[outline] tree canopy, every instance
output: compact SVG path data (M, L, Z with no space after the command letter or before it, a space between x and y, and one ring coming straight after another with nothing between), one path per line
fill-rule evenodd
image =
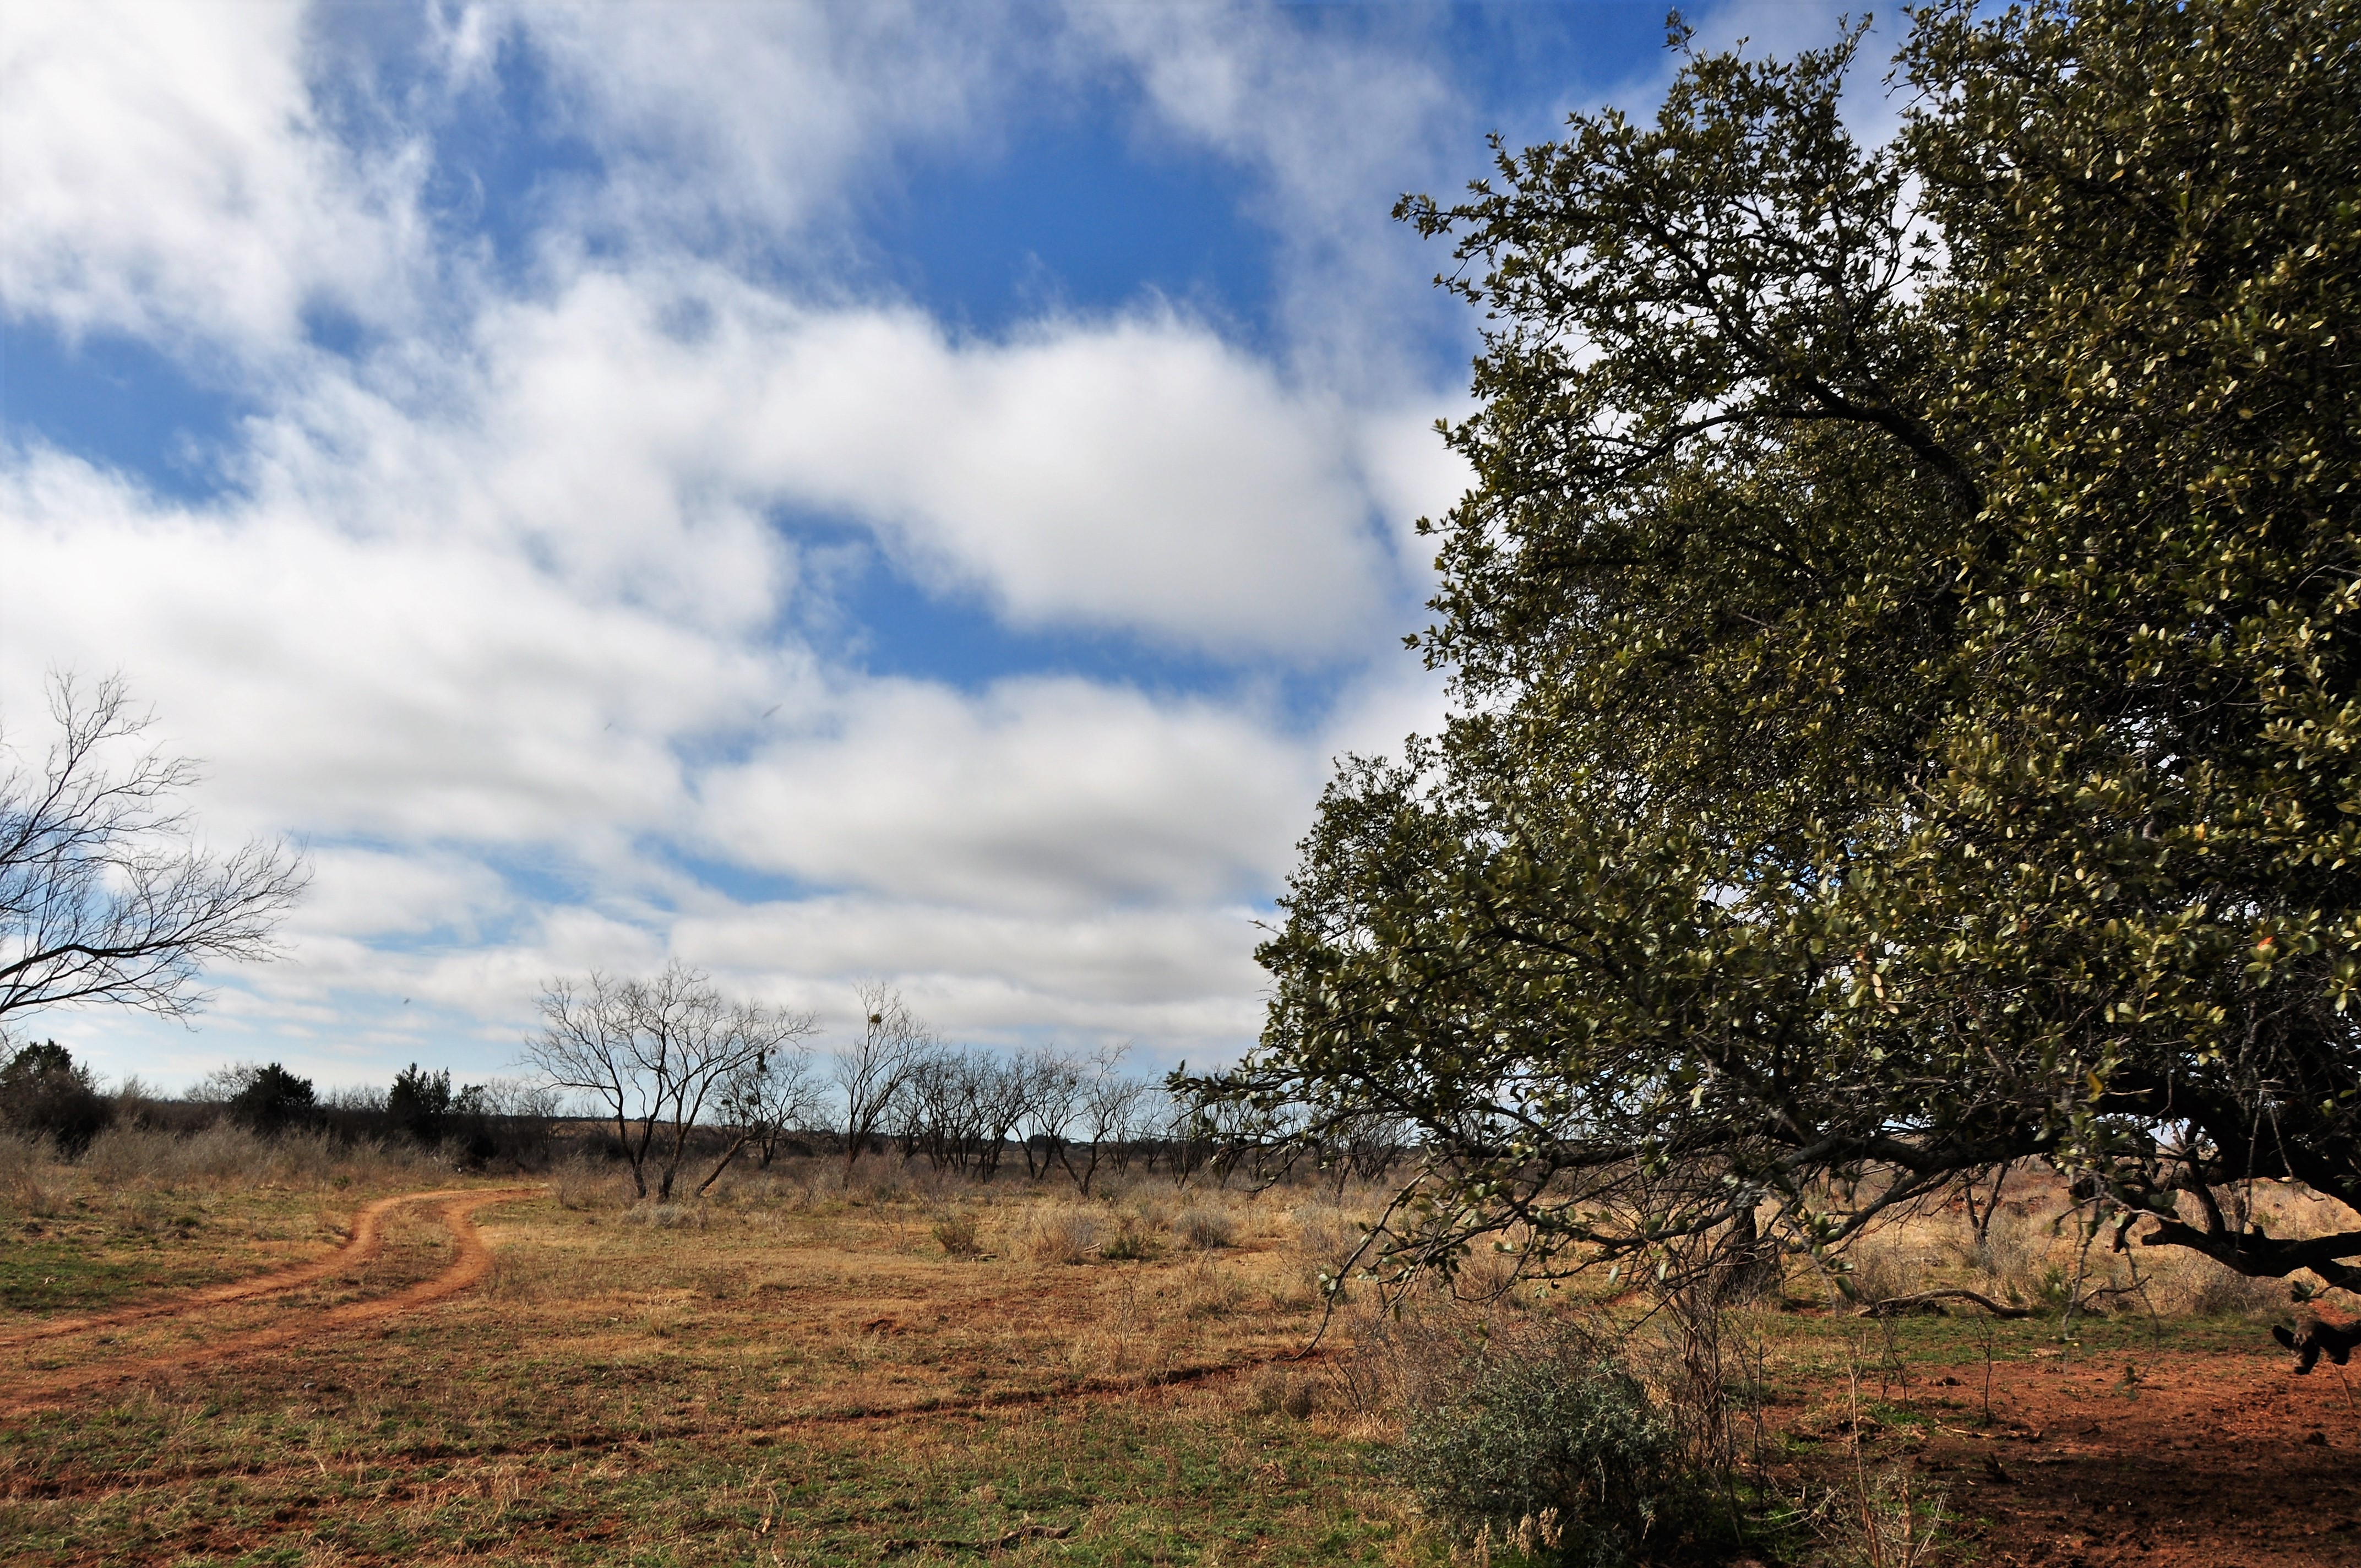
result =
M2349 0L2052 0L1987 16L1959 3L1914 11L1888 81L1905 113L1890 140L1856 137L1839 111L1865 33L1782 62L1689 52L1654 122L1576 115L1560 141L1511 151L1456 204L1406 197L1397 214L1454 247L1444 283L1483 314L1474 414L1444 433L1477 479L1433 533L1442 584L1422 648L1453 680L1453 719L1399 762L1350 760L1327 792L1262 959L1275 987L1260 1047L1199 1091L1301 1146L1371 1113L1406 1120L1429 1158L1390 1229L1394 1265L1449 1264L1472 1238L1513 1228L1537 1262L1728 1245L1767 1203L1788 1245L1822 1247L2003 1160L2038 1158L2077 1174L2124 1239L2191 1246L2246 1274L2361 1286L2361 694L2356 694L2356 242L2361 242L2361 6ZM2352 1212L2341 1234L2271 1237L2247 1222L2242 1183L2295 1179Z

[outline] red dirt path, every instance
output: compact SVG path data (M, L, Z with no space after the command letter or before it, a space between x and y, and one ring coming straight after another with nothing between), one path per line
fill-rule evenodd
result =
M478 1283L489 1269L492 1255L473 1223L472 1213L478 1207L540 1193L539 1186L497 1190L445 1190L379 1200L359 1211L347 1244L331 1255L302 1266L107 1313L49 1322L0 1342L2 1347L163 1318L199 1319L210 1309L314 1282L369 1260L382 1248L382 1219L396 1206L443 1198L439 1217L456 1240L457 1255L445 1272L394 1294L281 1320L267 1326L223 1335L163 1354L112 1358L49 1372L6 1377L0 1385L0 1414L16 1415L56 1404L65 1395L163 1376L185 1367L392 1317L458 1293Z

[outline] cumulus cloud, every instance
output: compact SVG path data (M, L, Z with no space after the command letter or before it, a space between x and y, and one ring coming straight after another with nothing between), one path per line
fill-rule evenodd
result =
M324 306L374 319L404 296L420 236L412 202L423 166L416 147L397 145L361 157L324 127L304 73L305 13L293 5L234 3L152 5L90 1L67 5L12 5L0 29L0 174L5 183L5 223L0 223L0 300L10 315L49 321L71 335L100 328L246 353L280 353L301 338L305 312Z
M38 452L0 476L0 533L15 583L41 582L43 593L12 592L0 643L7 652L9 709L31 711L43 665L124 671L165 716L170 736L211 763L210 806L225 831L265 828L478 842L567 843L583 850L658 818L686 800L675 743L778 701L795 665L776 652L721 643L633 607L572 594L519 553L460 537L409 542L351 537L303 512L231 506L206 512L161 503L71 457Z
M1081 912L1130 902L1222 900L1260 892L1297 832L1302 800L1317 787L1316 764L1301 745L1246 713L1202 701L1158 704L1135 692L1067 678L1004 682L973 699L923 683L876 680L846 693L825 731L787 737L707 780L701 836L731 860L820 883L985 907Z
M1400 161L1457 113L1431 61L1377 38L1341 46L1263 13L1038 12L891 7L437 7L425 14L423 80L379 104L390 135L340 139L323 96L383 86L322 42L336 12L79 5L12 10L0 39L0 301L12 318L225 352L245 407L212 497L183 502L18 431L0 452L0 707L23 726L47 666L122 672L163 714L165 743L209 763L195 810L216 839L285 832L311 844L319 874L284 964L225 978L210 1049L94 1015L60 1027L116 1070L274 1053L336 1078L416 1058L495 1069L553 973L689 959L748 991L840 1014L855 976L889 974L943 1027L987 1038L1141 1039L1153 1060L1224 1054L1255 1029L1254 931L1335 752L1386 748L1440 711L1435 683L1396 652L1426 571L1407 521L1446 509L1466 478L1425 427L1443 402L1382 344L1424 270L1394 278L1383 211ZM1277 353L1151 299L1101 316L1048 313L993 336L963 334L886 294L862 294L814 260L856 244L840 219L906 147L995 132L1027 85L1100 83L1112 69L1141 86L1139 134L1189 137L1257 172L1247 200L1284 235L1290 326ZM511 49L545 74L552 125L596 151L566 199L534 210L528 278L478 266L485 239L420 217L444 116L466 95L502 93ZM871 674L820 562L850 539L922 595L981 609L1004 632L1077 632L1116 649L1134 679L1048 668L995 681ZM376 325L348 355L303 346L321 310Z
M259 429L253 483L283 504L376 533L521 539L588 591L628 595L714 627L758 628L788 589L793 557L772 525L783 511L865 528L905 571L939 593L978 598L1014 627L1107 630L1229 659L1330 657L1347 648L1398 592L1392 559L1375 521L1356 423L1332 394L1301 389L1202 326L1165 313L1101 321L1046 321L1006 341L957 340L909 310L808 308L701 269L584 272L554 299L496 304L449 360L374 367L367 381L321 380Z

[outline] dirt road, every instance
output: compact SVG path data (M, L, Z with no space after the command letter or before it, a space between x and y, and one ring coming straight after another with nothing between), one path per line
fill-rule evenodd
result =
M63 1396L99 1387L131 1383L191 1366L356 1327L405 1313L468 1289L489 1272L492 1256L472 1221L476 1209L541 1193L539 1186L492 1190L445 1190L396 1196L369 1203L357 1214L347 1243L329 1256L293 1267L109 1312L51 1321L0 1338L0 1350L168 1319L202 1324L208 1313L236 1303L302 1288L360 1266L382 1251L385 1220L397 1207L441 1201L437 1214L455 1240L456 1255L444 1272L395 1293L317 1312L291 1315L260 1327L208 1337L166 1353L108 1357L69 1367L10 1375L0 1370L0 1413L13 1415L51 1405Z

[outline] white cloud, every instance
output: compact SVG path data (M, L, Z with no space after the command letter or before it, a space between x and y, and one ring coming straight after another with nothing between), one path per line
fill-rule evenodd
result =
M797 679L795 661L713 641L631 607L570 595L521 554L465 539L355 540L299 511L229 509L203 513L157 504L77 460L38 453L0 477L0 532L14 584L42 583L38 595L13 587L0 630L9 712L37 712L38 672L51 663L95 673L120 667L164 715L170 738L210 762L209 813L225 834L265 828L488 843L564 844L578 855L659 819L686 801L675 744L780 702Z
M976 596L1015 627L1106 630L1233 659L1328 657L1354 645L1398 592L1387 547L1374 526L1356 427L1332 395L1301 390L1202 327L1170 314L1042 323L1010 341L955 341L914 312L802 308L699 268L583 274L554 299L494 307L455 357L373 369L369 386L320 379L262 429L254 484L277 502L374 533L522 539L584 591L623 596L712 628L758 629L788 594L794 566L763 519L778 508L867 526L903 569L941 593Z
M1298 830L1302 802L1319 786L1316 759L1248 714L1202 702L1155 704L1137 693L1069 679L1007 682L972 700L928 684L875 681L846 693L827 730L788 738L712 776L705 786L701 836L732 862L790 874L810 882L987 908L1082 911L1135 902L1224 900L1267 886Z
M304 12L269 3L139 5L79 0L72 4L14 4L0 14L0 185L5 188L5 223L0 223L0 302L11 315L46 319L71 334L100 328L269 354L298 341L305 310L323 303L373 320L401 300L420 235L410 204L421 165L414 148L401 147L364 160L322 126L304 76Z
M531 41L572 111L566 128L586 137L606 162L605 179L582 192L575 222L635 247L650 239L729 248L799 237L816 216L839 211L848 191L888 182L899 146L978 133L978 115L1012 89L1025 46L998 5L928 6L886 0L858 5L500 5L492 14Z
M1421 572L1390 530L1451 501L1464 476L1426 430L1422 390L1378 345L1424 270L1389 281L1391 162L1452 115L1426 63L1375 46L1323 54L1279 19L1109 13L1042 40L1037 13L803 7L436 8L423 49L441 68L377 152L340 144L311 94L324 13L239 6L12 9L0 21L0 297L13 316L226 349L254 414L236 430L235 488L203 505L164 502L122 475L32 444L0 450L0 707L29 718L44 666L123 672L213 775L192 804L216 839L288 831L313 842L320 876L285 963L229 979L203 1047L83 1015L69 1030L126 1067L277 1053L337 1079L444 1051L489 1071L552 973L689 958L749 989L841 1013L853 976L884 972L954 1034L1144 1039L1160 1059L1234 1049L1258 1015L1252 913L1278 883L1334 751L1388 746L1436 712L1434 684L1392 650ZM1262 212L1289 234L1292 323L1312 348L1284 365L1161 305L963 337L908 308L850 297L805 266L840 243L846 198L917 140L991 134L1021 86L1104 70L1110 55L1138 69L1163 123L1262 172ZM849 529L928 592L982 603L1005 626L1196 653L1236 673L1341 684L1322 717L1289 717L1258 686L1187 697L1058 675L975 684L876 679L806 628L828 625L815 519L837 549ZM540 51L567 121L607 161L540 232L531 282L510 289L474 270L478 236L429 234L414 214L428 136L453 95L493 91L496 46L521 37ZM299 350L306 311L346 308L388 329L359 362ZM811 885L808 897L720 891L690 865ZM1012 73L1008 61L1034 43L1055 58ZM1343 120L1390 94L1389 119Z
M337 844L314 850L310 858L313 877L291 930L298 943L314 943L336 937L367 938L453 930L463 939L478 934L487 921L511 912L517 900L497 874L480 862L443 850L406 850L401 852Z

